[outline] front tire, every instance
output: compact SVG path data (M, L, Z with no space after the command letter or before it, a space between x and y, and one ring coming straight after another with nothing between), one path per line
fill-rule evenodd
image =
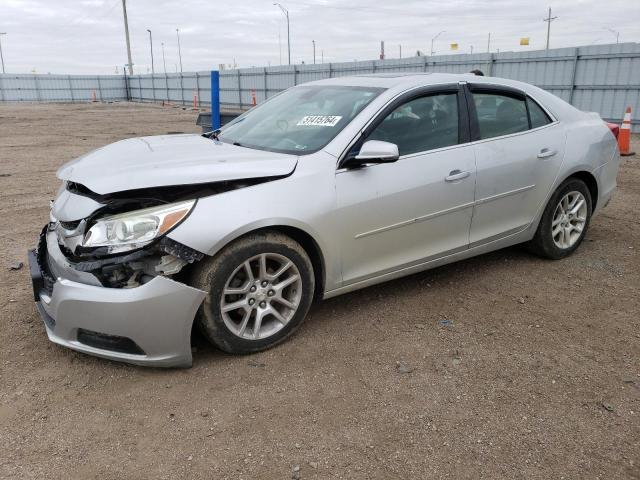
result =
M546 207L535 235L529 244L529 248L536 254L542 257L556 260L564 258L572 254L582 242L586 234L592 214L592 200L590 192L587 186L582 180L575 178L570 178L564 181L553 194Z
M247 235L229 245L214 257L199 263L192 277L192 285L209 293L197 312L196 323L209 341L225 352L237 354L246 354L268 349L285 340L300 326L307 314L314 295L315 279L312 264L304 249L290 237L274 231L265 231Z

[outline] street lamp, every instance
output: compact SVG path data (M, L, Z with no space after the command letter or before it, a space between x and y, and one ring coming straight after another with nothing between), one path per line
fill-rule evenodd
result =
M152 75L156 74L155 73L154 64L153 50L152 33L150 29L146 29L149 34L150 43L151 59L151 63Z
M162 55L164 70L165 75L167 74L166 65L165 53L164 46L164 42L161 42Z
M290 34L290 27L289 14L288 10L279 3L274 3L273 5L279 7L282 11L286 18L287 24L287 33L288 55L288 64L291 65L291 55Z
M179 60L180 66L180 73L184 72L183 71L181 54L181 50L179 33L179 29L177 27L176 30L178 45Z
M617 31L607 27L604 27L605 30L607 30L616 36L616 44L620 43L619 42L619 31Z
M431 55L433 56L435 52L433 47L434 43L434 42L441 34L447 32L445 31L441 31L431 39Z
M312 40L313 48L313 64L316 64L316 47L315 40Z
M2 35L6 35L6 32L0 32L0 58L2 66L2 72L3 74L6 73L5 70L4 60L2 51L1 40Z

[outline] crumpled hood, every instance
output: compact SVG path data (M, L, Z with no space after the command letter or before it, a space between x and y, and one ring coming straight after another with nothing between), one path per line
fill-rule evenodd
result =
M297 156L251 149L214 141L195 134L167 135L132 138L116 142L88 153L64 165L58 170L57 175L60 179L79 183L99 194L105 194L135 189L154 187L206 183L221 181L288 175L294 170L297 162Z

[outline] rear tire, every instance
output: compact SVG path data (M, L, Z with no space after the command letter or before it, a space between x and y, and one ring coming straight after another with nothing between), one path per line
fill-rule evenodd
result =
M246 354L268 349L285 340L303 323L312 302L315 286L315 279L312 264L304 249L290 237L274 231L262 231L245 236L230 244L212 258L199 263L192 275L192 285L209 293L197 312L196 323L208 340L223 351L235 354Z
M587 186L582 180L575 178L569 178L562 183L554 193L546 206L534 237L528 244L529 249L534 253L542 257L556 260L564 258L572 254L582 242L586 234L592 214L592 200L590 192Z

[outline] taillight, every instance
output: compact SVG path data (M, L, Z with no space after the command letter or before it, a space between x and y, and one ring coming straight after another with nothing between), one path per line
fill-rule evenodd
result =
M616 139L618 139L619 133L620 128L619 125L607 122L605 122L613 134Z

